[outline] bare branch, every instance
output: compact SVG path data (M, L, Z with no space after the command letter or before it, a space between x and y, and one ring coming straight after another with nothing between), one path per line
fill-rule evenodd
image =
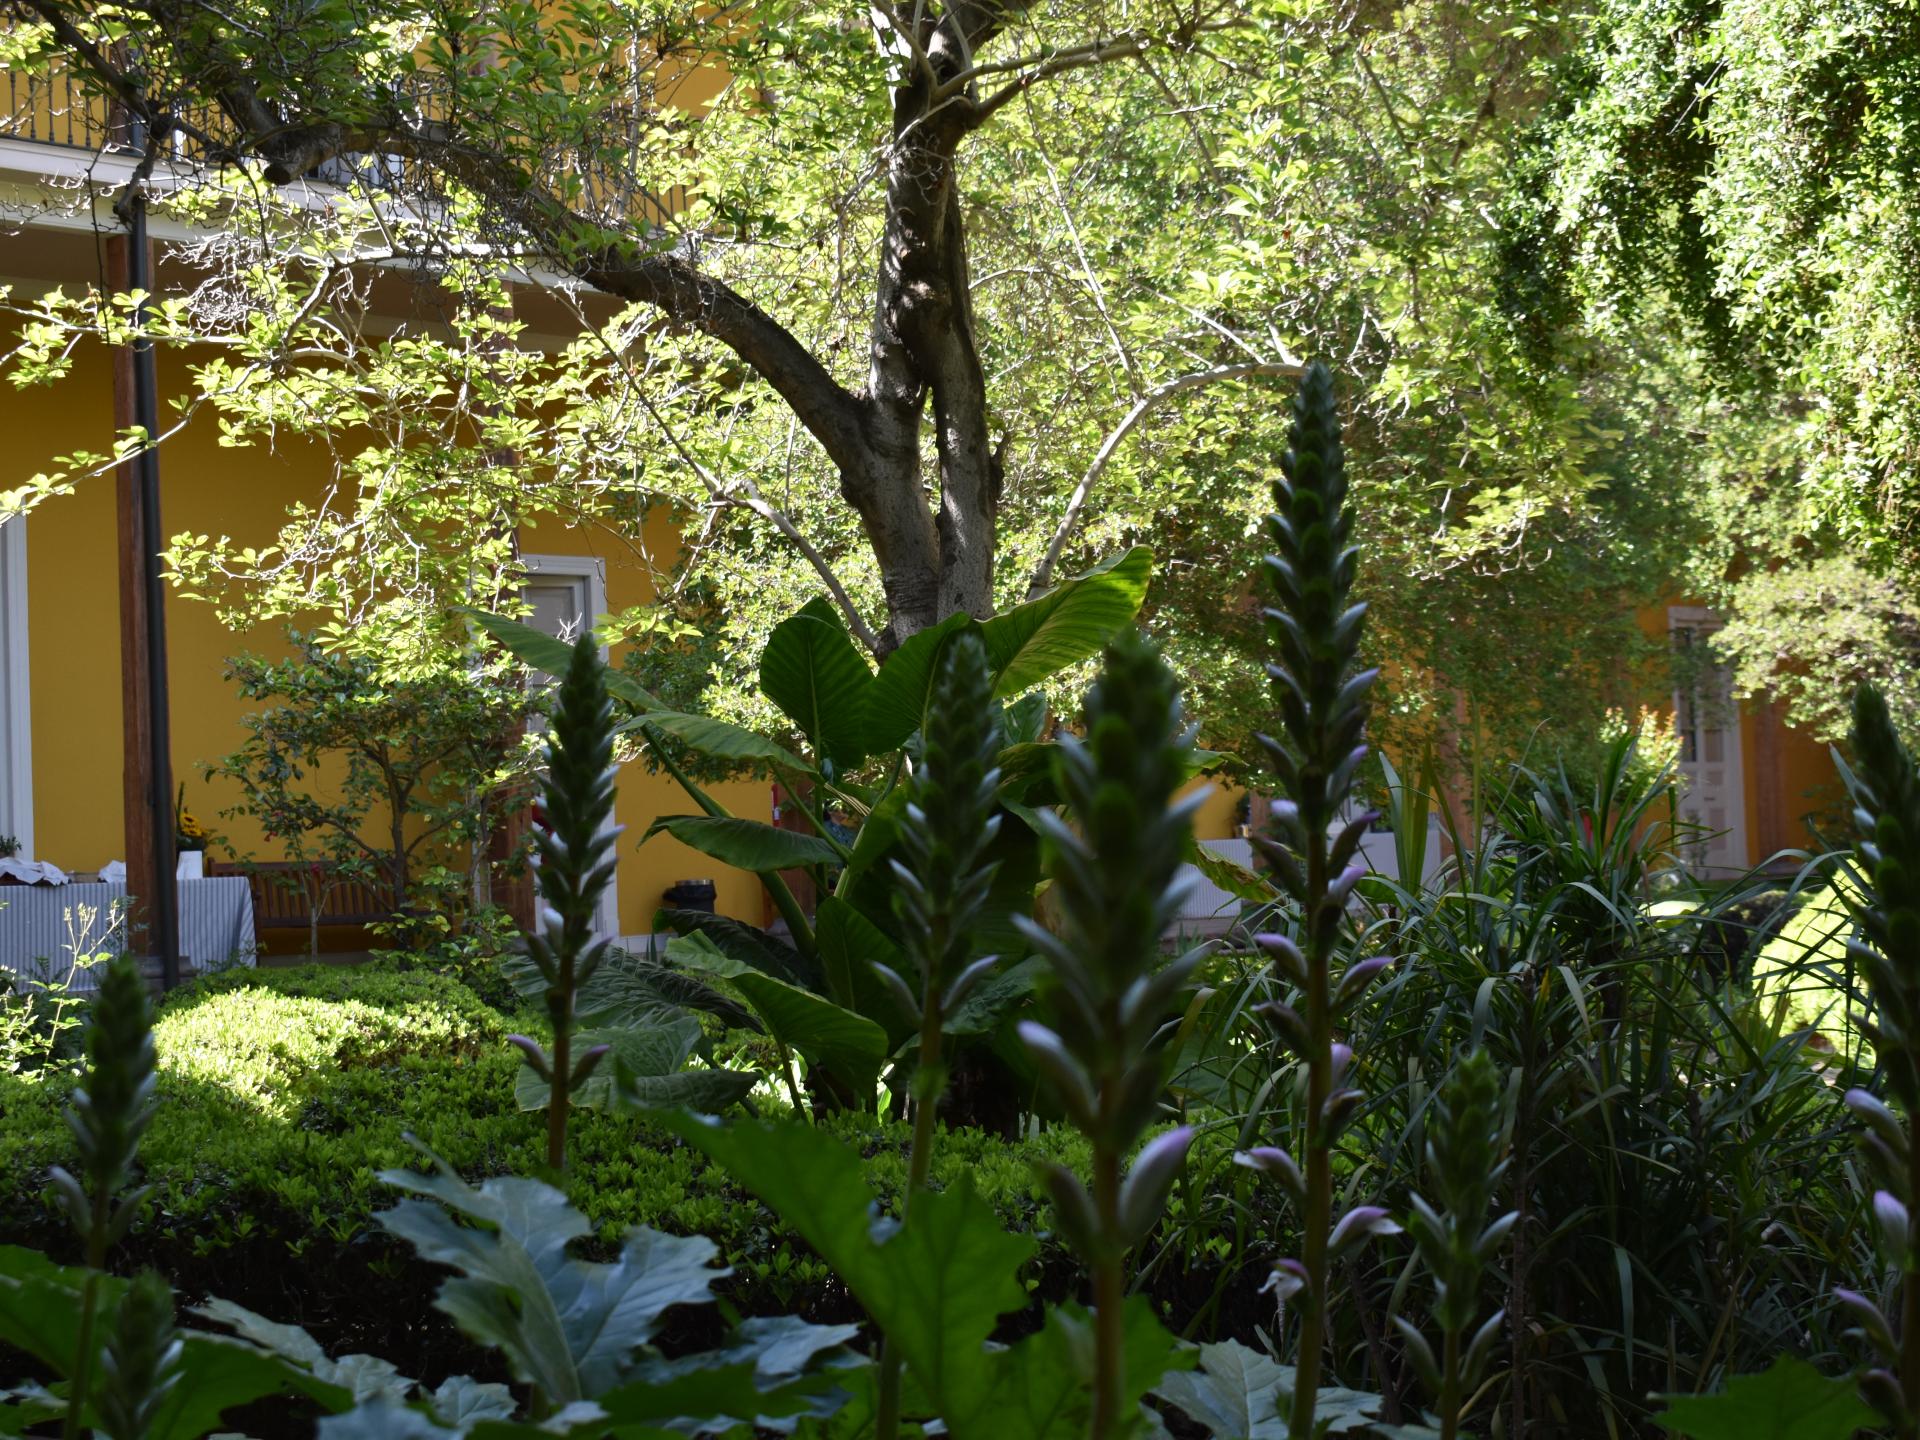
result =
M1048 589L1052 574L1099 478L1122 443L1148 414L1176 395L1213 384L1255 376L1297 377L1303 372L1300 364L1287 362L1262 362L1222 366L1187 373L1161 384L1141 397L1107 436L1075 490L1030 583L1028 595L1031 599Z

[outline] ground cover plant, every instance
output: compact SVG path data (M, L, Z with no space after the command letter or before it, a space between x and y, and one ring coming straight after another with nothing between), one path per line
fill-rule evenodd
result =
M899 1037L806 982L802 950L697 924L655 957L597 946L583 920L605 875L606 763L618 729L717 733L630 690L622 713L592 635L536 663L564 679L549 710L541 923L505 1014L421 967L220 977L151 1013L133 963L116 959L91 1012L80 1072L8 1077L0 1159L17 1194L46 1190L28 1247L0 1249L0 1340L22 1354L7 1423L174 1439L258 1422L324 1438L717 1435L1051 1437L1203 1432L1227 1438L1688 1435L1913 1433L1912 1046L1920 781L1882 706L1861 697L1852 784L1863 835L1846 993L1865 1044L1823 1044L1747 983L1717 937L1758 885L1666 907L1685 842L1666 779L1618 739L1596 771L1516 770L1431 885L1386 883L1352 862L1372 817L1348 804L1365 751L1364 607L1330 373L1316 365L1297 388L1267 535L1273 767L1286 781L1260 848L1270 871L1252 953L1165 952L1188 836L1194 733L1171 668L1130 622L1110 627L1078 714L1037 757L1005 741L1018 713L987 622L957 621L911 672L918 719L903 741L885 847L888 912L856 912L887 945L839 952L910 1020ZM311 1177L266 1253L291 1256L339 1219L362 1310L413 1297L376 1349L355 1328L223 1291L221 1270L127 1273L192 1246L219 1154L250 1155L244 1199ZM952 1047L973 997L1022 974L997 1021L1036 1081L1014 1097L1016 1144L954 1120ZM977 917L1003 893L1005 830L1016 821L1034 840L1038 902L1008 917L1021 951L981 944ZM844 1014L883 1033L878 1057L832 1037ZM1402 822L1424 802L1389 768L1387 802Z

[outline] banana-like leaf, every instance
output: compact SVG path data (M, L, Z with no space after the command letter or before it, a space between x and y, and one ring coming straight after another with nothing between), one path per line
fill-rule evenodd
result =
M724 954L705 934L699 933L672 940L667 951L673 962L722 976L740 993L775 1039L848 1082L858 1093L870 1093L891 1048L885 1031L877 1023L804 988L760 972Z
M1134 622L1146 595L1152 567L1151 551L1137 546L1061 583L1041 596L982 623L981 629L996 676L995 695L1015 696L1068 667L1099 654L1108 641Z
M476 609L465 608L461 611L494 637L506 650L531 668L555 676L564 675L571 661L572 647L566 642L523 622ZM607 690L637 711L664 710L660 701L630 677L610 667L604 674Z
M1264 877L1195 840L1190 840L1188 859L1210 883L1243 901L1258 904L1271 902L1278 893L1273 884Z
M890 1046L897 1046L918 1030L919 1017L904 1010L894 993L875 973L875 965L883 965L905 976L910 966L903 951L874 923L845 900L830 895L821 901L816 916L816 937L826 993L839 1004L876 1021L886 1030Z
M717 760L768 767L812 778L817 774L814 767L774 742L747 729L708 717L661 709L647 711L620 723L614 732L655 731L680 741L699 753Z
M696 1068L658 1076L636 1076L628 1073L615 1057L611 1108L644 1111L684 1108L700 1113L717 1114L747 1097L762 1078L758 1073L724 1068Z
M647 830L642 842L662 832L725 864L759 874L814 865L839 865L841 854L831 843L820 837L734 816L660 816Z
M994 1031L1003 1018L1031 996L1048 973L1046 963L1036 957L1030 957L999 971L983 981L946 1020L944 1031L956 1035L983 1035Z
M837 609L825 598L817 598L774 628L761 657L759 676L761 689L800 729L833 772L849 771L868 753L865 730L867 695L875 676L850 637Z
M655 913L655 926L673 931L677 935L703 934L723 953L753 969L810 989L819 989L817 969L811 958L767 932L732 918L701 911L665 907Z
M862 731L867 752L878 755L901 748L921 727L940 652L954 633L975 623L969 615L956 614L906 639L883 663L864 699Z
M558 1190L537 1181L513 1177L493 1177L475 1188L444 1168L429 1176L402 1170L382 1172L381 1180L434 1201L407 1199L377 1217L384 1228L413 1244L423 1258L460 1272L442 1284L436 1303L472 1340L501 1350L518 1380L538 1386L558 1406L607 1393L633 1376L637 1351L651 1340L669 1306L710 1301L712 1284L729 1272L712 1267L718 1251L703 1237L673 1237L639 1227L628 1231L618 1257L612 1264L580 1260L567 1253L572 1242L591 1233L592 1227ZM484 1227L457 1224L448 1209Z

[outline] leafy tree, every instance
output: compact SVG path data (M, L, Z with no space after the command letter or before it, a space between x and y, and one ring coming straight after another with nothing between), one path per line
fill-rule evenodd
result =
M323 858L337 875L366 881L399 911L421 903L432 925L490 903L490 842L504 813L525 799L530 761L522 731L529 697L500 667L407 680L383 679L361 658L327 651L310 638L295 635L295 654L279 661L243 654L228 663L242 696L261 705L242 720L249 739L210 771L237 784L241 798L224 814L249 817L297 859ZM315 924L323 896L314 895Z
M1259 524L1241 477L1283 448L1278 378L1318 351L1349 371L1356 482L1378 554L1375 648L1396 662L1382 724L1389 744L1458 731L1464 745L1515 751L1542 725L1591 729L1639 646L1629 610L1671 571L1677 532L1663 447L1617 444L1657 411L1634 335L1601 343L1511 299L1515 143L1543 113L1569 21L1441 0L1401 8L1232 0L1122 7L1097 0L842 11L786 1L739 12L661 0L462 12L391 0L369 10L255 8L215 24L190 0L151 0L132 11L69 0L17 0L22 55L65 65L144 115L153 145L234 162L194 172L163 204L220 235L199 292L155 306L148 324L161 343L203 343L186 412L209 411L236 445L310 442L332 453L336 492L294 513L274 546L183 536L170 552L181 582L246 620L323 612L329 644L411 659L421 618L511 590L517 536L536 524L604 523L655 573L658 602L622 620L650 649L642 679L681 706L765 726L748 667L775 623L824 589L876 657L948 614L987 615L1137 541L1163 556L1151 615L1216 742L1249 753L1260 628L1234 551ZM57 376L78 332L124 335L129 308L75 295L33 301L15 363L21 378ZM413 274L440 324L392 326L394 274ZM136 21L143 35L137 74L106 44ZM684 539L665 550L645 519L664 508ZM530 271L569 282L535 297L513 277Z
M1920 391L1920 226L1911 138L1920 109L1920 39L1910 7L1858 1L1726 6L1682 0L1606 0L1572 28L1535 136L1537 185L1512 207L1514 271L1539 306L1608 343L1636 334L1665 334L1667 414L1682 435L1700 542L1687 579L1733 618L1717 643L1735 665L1740 689L1779 695L1795 720L1836 741L1846 733L1845 697L1863 677L1902 689L1920 597L1919 499L1913 483Z

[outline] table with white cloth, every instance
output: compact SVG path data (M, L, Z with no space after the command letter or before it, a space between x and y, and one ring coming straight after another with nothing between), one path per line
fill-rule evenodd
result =
M124 882L84 882L59 885L0 885L0 967L19 979L31 978L91 990L97 983L83 963L124 941L116 922L128 894ZM181 964L202 970L253 963L256 944L251 887L243 875L176 881Z

